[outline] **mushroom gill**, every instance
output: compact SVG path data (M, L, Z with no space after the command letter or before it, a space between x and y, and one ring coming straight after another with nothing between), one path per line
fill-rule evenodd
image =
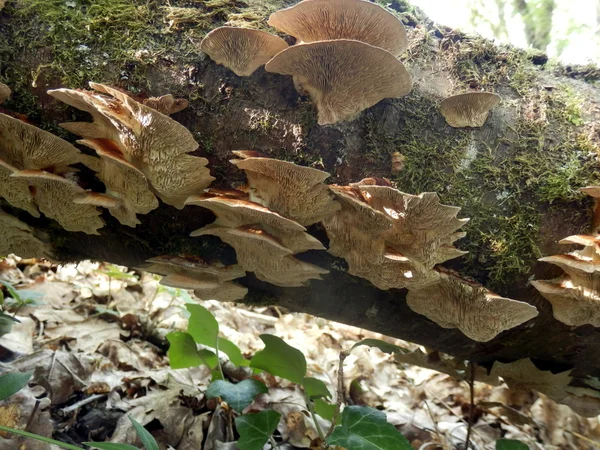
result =
M188 130L180 124L155 110L137 102L119 90L97 83L90 83L91 91L61 89L49 91L50 95L68 104L91 114L93 119L92 123L75 123L61 124L64 128L89 140L94 139L110 140L118 150L118 155L144 174L155 193L166 203L180 209L184 207L184 201L188 196L200 193L214 180L206 166L208 161L204 158L187 155L198 148L198 144Z
M254 152L242 151L235 151L234 154L241 159L230 160L239 168L244 170L248 179L249 199L305 226L313 224L334 213L340 207L323 181L329 177L328 173L312 168L300 166L290 162L267 158L254 156Z
M293 220L284 217L259 204L243 199L224 196L215 196L206 195L202 196L191 196L185 204L201 206L210 210L218 217L213 224L233 228L244 226L251 226L258 227L277 239L294 253L298 253L310 250L324 250L323 245L315 238L308 234L303 226ZM196 237L201 230L197 230L190 235Z
M212 299L222 301L235 301L243 299L248 289L230 281L245 276L244 270L238 265L226 266L220 263L209 263L197 257L186 255L178 256L164 255L152 258L146 261L149 265L144 266L143 270L163 275L160 284L183 289L193 289L197 297L204 300Z
M277 11L270 16L268 24L280 31L295 37L300 44L309 42L345 39L360 41L388 51L394 56L398 56L405 51L408 46L406 31L399 19L379 5L364 0L312 0L300 2L288 8Z
M329 186L342 206L341 210L322 220L330 241L329 253L347 260L350 274L367 279L380 289L403 288L416 288L430 284L438 280L439 274L431 269L437 264L466 253L454 248L451 243L464 235L456 232L467 220L456 218L459 208L441 205L436 194L427 193L416 196L403 193L374 179L366 179L348 186Z
M11 93L11 89L6 85L2 83L0 83L0 104L2 104L10 97ZM1 10L1 5L0 8Z
M583 245L584 249L566 254L544 257L539 260L556 265L566 272L564 276L551 280L535 280L530 282L552 305L554 318L570 326L578 326L589 324L596 327L600 327L600 236L575 235L561 240L560 244L570 244Z
M423 193L419 195L407 194L388 186L368 185L359 183L352 185L360 190L369 205L389 218L392 224L391 228L382 234L387 246L406 256L418 261L429 269L450 259L456 258L468 253L457 249L452 244L457 240L464 237L466 233L457 231L470 220L457 218L460 208L441 204L437 193Z
M450 126L455 128L472 127L482 127L487 119L490 110L501 101L501 97L495 93L475 91L456 95L447 98L440 103L440 111Z
M0 210L0 236L3 236L0 240L0 255L5 255L13 253L24 258L38 258L42 257L52 259L52 250L50 246L39 239L34 235L34 230L29 226L15 217Z
M407 297L407 304L414 311L425 316L443 328L458 328L461 332L474 341L485 342L492 340L500 333L522 324L538 315L537 309L527 303L501 297L479 285L461 278L449 272L440 272L440 276L437 282L421 287L409 290Z
M151 97L143 100L144 105L156 110L161 113L168 116L174 114L183 110L187 108L189 104L188 100L181 98L175 99L172 94L168 94L158 97Z
M278 286L291 287L305 286L310 279L319 279L322 274L328 273L328 271L314 265L301 261L293 256L293 251L263 230L251 227L244 227L230 228L217 225L209 225L196 232L194 236L215 235L235 249L238 262L246 272L254 272L258 279Z
M569 407L578 414L585 417L596 417L600 412L600 398L597 390L586 388L570 386L572 379L570 370L554 374L550 371L538 369L529 357L509 363L494 362L491 372L492 376L501 376L509 387L516 390L526 390L533 389L546 395L555 402Z
M406 96L412 90L412 81L403 64L387 51L360 41L341 39L330 41L319 41L293 46L281 52L268 62L265 67L267 71L294 77L294 84L300 92L307 93L315 104L318 111L318 121L320 125L331 124L352 119L362 111L376 104L385 98L396 98Z
M81 231L90 234L97 234L97 230L105 223L98 217L101 212L92 205L83 205L74 203L75 199L87 192L74 182L62 176L78 171L71 164L82 163L92 166L96 165L94 159L83 154L69 143L47 132L9 116L0 113L0 193L11 205L26 210L35 217L40 216L37 206L47 216L56 220L68 231Z
M12 174L10 177L25 181L34 188L33 198L44 215L57 221L65 230L75 232L83 232L89 234L99 234L97 230L104 226L104 222L100 217L100 212L94 205L77 203L74 201L85 194L85 190L72 181L60 176L39 170L23 170Z
M288 44L281 38L265 31L224 26L213 30L207 34L200 44L200 49L216 62L232 70L237 76L250 76L257 69L283 50L288 49Z

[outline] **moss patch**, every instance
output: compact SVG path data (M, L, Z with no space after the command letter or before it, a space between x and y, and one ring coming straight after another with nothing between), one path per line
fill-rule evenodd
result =
M395 180L401 190L411 193L436 191L443 203L462 207L460 217L470 217L471 221L464 227L469 237L457 245L470 252L467 256L450 264L460 264L462 272L486 283L491 288L502 285L505 280L526 276L536 258L542 256L539 246L540 218L551 207L562 207L571 202L581 202L581 218L573 218L573 222L585 223L586 210L580 187L600 183L600 172L594 146L578 126L580 113L574 109L573 99L564 89L541 99L547 106L548 116L543 120L530 122L520 117L513 128L504 130L496 139L480 138L481 131L451 129L443 124L435 111L436 101L413 93L402 102L404 126L400 135L383 139L380 134L374 133L371 141L371 158L399 150L406 158L406 166ZM429 133L423 131L441 127L446 130Z

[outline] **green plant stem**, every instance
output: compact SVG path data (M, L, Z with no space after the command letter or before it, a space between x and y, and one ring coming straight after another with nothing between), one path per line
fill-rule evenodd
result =
M220 360L219 349L219 337L217 337L215 349L216 349L217 360L218 364L219 371L223 380L225 380L224 373L222 369L222 365Z
M69 444L63 443L59 441L32 433L20 430L15 429L8 427L0 426L0 430L3 431L14 434L44 442L51 444L53 444L68 450L85 450L81 447L76 446Z
M306 403L312 418L314 424L318 434L321 440L325 443L325 436L321 427L317 419L312 403L312 402L306 395Z

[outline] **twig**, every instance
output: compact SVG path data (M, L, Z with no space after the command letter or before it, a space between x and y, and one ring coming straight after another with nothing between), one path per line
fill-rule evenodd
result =
M336 422L340 414L342 404L344 403L345 395L344 380L344 376L343 367L345 359L349 356L350 352L348 351L341 351L339 355L338 379L337 388L337 395L336 410L333 417L331 425L325 437L326 439L332 434L336 424Z
M58 414L64 417L70 413L80 408L81 407L93 402L99 399L106 397L106 394L94 394L94 395L73 404L64 408L58 409Z
M469 361L470 373L470 377L468 381L469 386L470 396L469 415L467 425L467 434L465 444L465 450L469 450L470 444L470 438L472 429L472 425L474 412L474 392L475 370L475 364L471 361Z
M24 429L24 431L27 431L31 425L33 421L35 415L38 409L40 404L40 400L38 399L37 398L33 409L31 414L30 415L27 423Z

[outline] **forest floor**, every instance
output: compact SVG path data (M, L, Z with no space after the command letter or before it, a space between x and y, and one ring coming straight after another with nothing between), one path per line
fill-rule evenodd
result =
M212 374L205 366L174 370L170 369L165 336L175 330L185 330L187 326L185 303L198 301L186 291L159 286L160 277L111 265L87 262L58 266L42 261L8 258L0 261L0 278L19 290L28 301L15 315L21 322L0 339L0 372L37 370L28 387L0 403L0 424L47 435L76 446L86 441L106 441L140 445L127 417L132 416L152 433L162 449L235 449L230 414L223 414L224 405L203 396ZM464 449L471 402L468 384L436 371L399 362L395 356L364 346L354 349L344 362L345 403L370 406L385 412L388 421L407 437L415 449ZM363 339L374 338L398 345L417 355L426 349L364 330L301 314L293 314L270 307L251 307L204 300L202 304L216 317L221 335L236 344L247 359L265 346L258 336L263 333L274 334L305 354L309 375L324 381L331 393L337 393L339 354ZM510 392L504 384L496 386L475 382L471 449L494 449L498 438L518 439L533 449L600 449L600 419L586 419L540 395L530 392ZM267 381L269 392L254 401L279 412L282 417L275 434L280 449L317 448L318 433L309 417L305 398L298 385L272 376ZM0 434L0 450L58 448L51 445ZM239 376L234 367L224 364L224 373L232 380Z

